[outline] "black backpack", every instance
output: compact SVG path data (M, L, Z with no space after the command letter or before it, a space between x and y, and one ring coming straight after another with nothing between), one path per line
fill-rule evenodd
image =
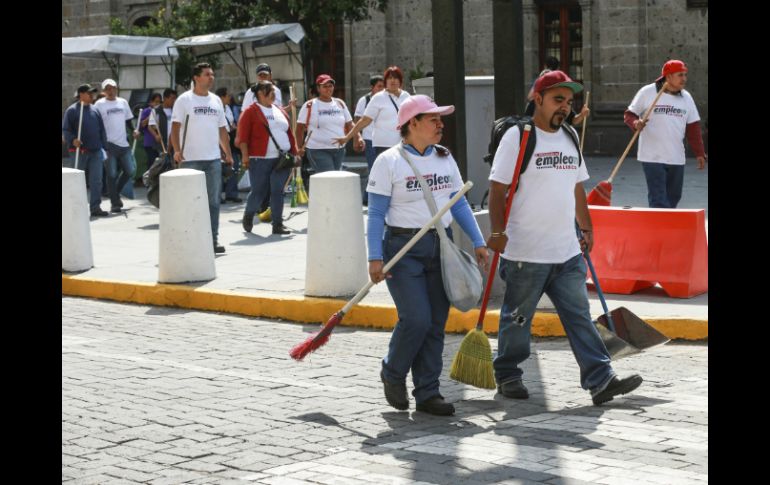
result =
M529 124L532 126L522 162L522 166L520 170L520 175L524 173L527 167L536 145L536 131L531 116L523 115L525 116L512 115L498 119L493 122L492 130L488 150L488 154L483 157L484 161L491 166L493 162L496 151L504 134L513 126L518 126L520 133L524 133L524 125ZM580 153L579 142L576 132L565 124L560 126L568 135L575 145L579 155L579 167L582 163L582 153Z

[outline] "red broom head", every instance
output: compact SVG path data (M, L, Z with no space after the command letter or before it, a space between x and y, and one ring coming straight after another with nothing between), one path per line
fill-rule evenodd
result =
M341 321L344 314L339 312L334 314L333 314L321 330L307 338L305 341L292 348L289 355L294 359L300 361L309 354L327 343L330 338L333 328Z
M587 203L591 205L610 206L611 204L611 198L612 186L609 182L605 180L596 185L596 187L587 195Z

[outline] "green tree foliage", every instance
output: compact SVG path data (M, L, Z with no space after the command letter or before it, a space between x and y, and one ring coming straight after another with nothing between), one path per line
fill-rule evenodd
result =
M154 21L145 27L128 27L116 18L111 18L111 30L113 34L168 37L176 39L191 36L275 23L300 23L306 31L308 47L312 53L319 44L318 40L324 33L329 24L341 21L360 21L370 17L369 10L374 9L384 12L389 0L181 0L173 0L170 4L170 12L168 16L164 5L154 16ZM176 79L179 84L189 84L191 68L196 61L187 49L180 49L180 56L176 65ZM201 58L197 62L204 61L209 62L216 68L220 66L217 57Z

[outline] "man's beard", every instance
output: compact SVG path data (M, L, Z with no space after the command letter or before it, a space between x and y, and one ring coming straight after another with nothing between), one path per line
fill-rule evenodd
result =
M552 117L549 122L550 123L550 127L555 130L559 129L561 125L566 118L567 117L558 113L555 113ZM562 116L562 122L558 123L555 122L557 116Z

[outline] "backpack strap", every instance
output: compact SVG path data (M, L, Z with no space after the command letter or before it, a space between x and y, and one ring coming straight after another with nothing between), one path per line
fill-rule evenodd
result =
M370 93L365 96L365 107L368 106L368 105L370 101L372 96L371 93Z
M583 159L582 153L580 151L580 147L578 137L576 132L571 127L566 124L562 124L562 128L568 135L575 145L579 156L579 167L582 163Z

